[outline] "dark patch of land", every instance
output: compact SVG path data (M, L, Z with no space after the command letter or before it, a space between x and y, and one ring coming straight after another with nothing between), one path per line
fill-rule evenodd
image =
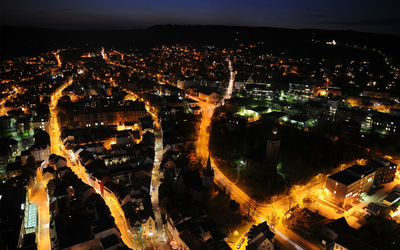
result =
M398 45L400 41L400 36L385 34L376 34L351 31L338 31L307 29L291 29L264 27L213 26L209 25L189 25L185 26L175 25L161 25L143 29L121 30L63 30L39 28L0 26L0 58L4 59L16 56L26 55L31 56L45 51L68 47L69 46L83 48L101 47L122 49L135 48L144 49L161 45L180 44L190 44L194 46L209 45L232 48L238 47L242 44L259 43L273 52L284 53L288 52L310 56L317 55L315 51L316 40L323 44L327 41L335 40L342 44L348 43L364 47L380 49L396 59L400 58L400 49Z

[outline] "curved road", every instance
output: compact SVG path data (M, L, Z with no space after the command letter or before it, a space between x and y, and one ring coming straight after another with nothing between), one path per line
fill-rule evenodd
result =
M256 221L260 221L267 220L273 211L282 213L287 210L286 198L282 199L271 204L258 202L250 197L224 175L212 158L211 159L211 163L214 170L214 182L220 187L222 187L228 191L232 199L233 199L240 203L241 209L254 211L254 217ZM199 139L198 139L196 152L199 157L206 160L209 154L209 142L211 121L216 105L205 102L193 96L188 95L186 96L196 101L197 101L202 110L202 117L200 126ZM273 228L276 234L282 239L290 244L295 249L320 249L320 248L292 232L281 225L278 226ZM229 80L228 88L221 103L224 103L225 99L231 97L234 80L234 74L231 61L229 60L230 79ZM297 200L304 198L307 192L303 192L321 183L312 183L312 186L303 186L297 196ZM286 236L290 234L290 238Z

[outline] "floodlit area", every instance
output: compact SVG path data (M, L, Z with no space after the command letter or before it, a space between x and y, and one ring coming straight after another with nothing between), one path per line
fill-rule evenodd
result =
M242 210L250 209L255 211L253 213L256 220L268 220L269 215L274 211L282 216L287 209L285 205L285 198L273 204L261 204L253 200L236 185L226 177L218 167L211 157L211 163L214 170L215 183L219 186L225 188L229 192L232 199L240 203ZM215 107L215 105L202 101L197 98L192 96L187 96L196 101L197 101L202 110L202 116L198 141L196 151L198 156L203 159L207 159L209 152L209 139L210 133L209 128L211 124L211 121ZM277 233L281 240L285 241L293 247L297 249L304 249L296 243L288 238L283 232L287 233L287 230L283 231L284 227L280 226L273 230ZM309 249L319 249L297 235L296 240L300 242ZM231 72L232 68L230 68Z
M43 250L51 249L51 244L49 228L50 221L49 200L46 187L48 180L43 179L42 173L39 168L36 172L36 178L34 182L29 186L28 191L29 199L30 203L37 203L38 219L38 226L36 238L38 249Z
M50 249L70 245L97 244L105 247L109 240L132 249L196 249L218 246L236 249L271 246L281 249L325 249L340 243L339 237L352 237L376 248L395 241L400 234L388 232L400 224L400 175L398 150L400 117L400 101L381 81L394 80L392 71L383 68L376 72L371 67L377 62L367 59L372 50L364 46L365 58L344 62L321 58L293 56L289 50L277 54L262 43L248 44L238 41L237 47L198 46L193 44L162 45L148 49L134 48L118 50L103 47L71 48L49 51L37 57L24 56L1 63L0 75L5 76L0 98L1 138L7 153L1 155L0 178L5 186L28 190L22 207L24 230L18 244L28 246L35 236L38 249ZM365 235L379 237L375 230L380 224L390 239L379 245ZM320 45L351 50L348 44L313 40L309 46ZM346 78L360 91L354 94L342 85L341 76ZM99 231L105 230L116 232L110 238ZM372 81L361 83L360 76L367 76ZM333 230L337 223L347 229ZM330 230L335 232L336 238L324 233ZM386 87L384 93L377 88ZM81 227L73 231L69 227Z
M73 79L71 79L51 97L50 114L50 119L52 126L50 129L51 147L51 152L60 155L64 156L68 161L68 165L75 174L85 183L95 188L96 192L100 193L99 187L94 186L92 181L89 178L84 168L79 161L66 150L63 144L60 139L61 131L59 123L57 116L57 109L56 109L58 100L61 96L62 90L72 83ZM113 193L105 189L102 197L109 208L114 219L116 225L121 233L121 237L123 241L126 245L132 249L140 249L144 246L138 246L135 237L129 228L127 220L118 200ZM47 247L42 249L48 249Z

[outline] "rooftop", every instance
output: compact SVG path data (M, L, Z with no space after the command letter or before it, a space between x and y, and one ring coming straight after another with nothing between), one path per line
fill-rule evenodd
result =
M355 182L361 179L349 173L348 171L344 170L342 171L341 171L328 177L329 178L341 183L345 185L348 185Z
M353 166L343 170L328 177L329 178L341 183L345 185L348 185L355 182L368 175L369 175L375 171L373 168L367 165L363 166L364 165L353 165Z

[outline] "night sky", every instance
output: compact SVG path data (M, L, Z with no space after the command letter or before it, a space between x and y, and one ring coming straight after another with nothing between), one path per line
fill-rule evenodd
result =
M348 30L349 29L361 31L392 33L400 34L400 0L307 0L303 1L299 0L248 0L244 1L232 0L177 0L173 1L153 0L84 0L80 1L72 0L5 0L0 3L1 25L29 26L68 29L116 29L143 28L158 24L201 24L284 27L293 28L315 28Z

